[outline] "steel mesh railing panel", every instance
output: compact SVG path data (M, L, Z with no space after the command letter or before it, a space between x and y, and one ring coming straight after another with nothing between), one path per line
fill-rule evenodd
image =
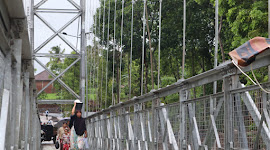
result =
M221 103L221 106L218 112L215 112L216 114L215 122L219 138L221 146L222 147L224 147L225 138L224 119L224 99L222 98L217 98L217 103ZM210 147L213 149L216 149L217 147L217 140L213 134L212 135L211 142L209 146Z
M263 101L262 92L258 90L253 90L255 91L244 92L237 94L234 95L235 99L234 100L234 129L234 139L235 147L240 148L256 149L254 146L258 132L258 128L255 122L251 113L256 113L255 110L250 109L246 106L244 101L248 101L251 100L255 105L259 113L262 114L263 110ZM258 145L257 149L266 149L266 146L263 141L261 135L258 140ZM249 95L251 99L250 99L246 96Z
M89 140L91 144L91 149L125 149L135 150L139 149L144 150L151 149L164 150L170 150L189 149L194 150L207 148L212 150L223 149L270 149L270 134L269 125L270 121L269 114L269 103L270 95L263 92L257 85L246 87L237 82L231 81L229 77L223 78L222 90L218 93L206 95L198 92L203 90L183 89L180 88L178 101L172 103L164 104L166 97L163 99L157 99L160 93L156 92L152 98L134 100L128 103L115 106L97 115L87 118L88 121L87 128L89 132ZM262 86L269 88L270 83L266 83ZM262 122L261 119L263 115L267 117ZM206 83L209 85L213 83ZM197 95L194 94L196 91Z

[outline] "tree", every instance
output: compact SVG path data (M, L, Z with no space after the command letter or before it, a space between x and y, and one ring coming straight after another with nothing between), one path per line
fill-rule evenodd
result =
M256 36L267 36L267 19L268 15L267 8L267 0L262 0L256 1L250 0L242 2L234 0L219 0L219 47L218 62L221 63L225 60L229 60L228 52L236 48L248 40ZM213 68L215 39L215 0L187 0L186 53L185 79ZM176 0L170 0L162 2L162 10L161 41L161 83L162 87L166 86L165 83L173 78L176 82L181 76L182 49L183 25L183 2ZM157 47L159 41L158 36L158 30L159 0L153 0L147 2L149 32L145 31L146 38L145 47L145 57L144 62L145 68L144 72L145 88L146 89L152 86L150 72L150 67L149 31L151 35L151 47L153 47L153 59L154 87L157 87L157 64L158 54ZM140 95L141 62L142 50L142 32L143 1L136 1L134 5L134 19L132 77L132 95L136 96ZM129 76L130 41L131 25L131 0L125 1L123 35L123 55L124 61L121 74ZM112 0L106 0L105 11L105 25L103 21L93 26L101 29L105 26L105 31L104 35L107 35L107 31L108 23L107 19L109 2L111 7L110 12L110 37L109 41L112 42L114 23L114 6L115 2ZM115 32L117 49L120 45L121 17L122 8L120 0L118 0L116 11L116 26ZM198 96L213 93L212 85L208 84L193 91L194 96ZM112 51L113 47L109 44L109 70L109 82L112 82ZM103 39L102 34L95 34L100 39L99 44L107 45L107 38ZM119 67L119 57L120 53L116 50L115 57L115 69ZM98 16L100 11L103 19L103 2L101 2L101 11L97 10L95 15ZM128 83L128 79L121 83L127 90ZM106 62L106 57L99 58L101 62ZM121 96L127 94L126 90L122 90ZM218 86L221 91L222 82L218 82ZM115 73L118 78L120 75L116 69ZM264 71L258 71L265 75L265 68ZM117 93L118 85L115 90L114 92ZM102 52L106 54L106 49ZM147 89L145 92L149 92Z

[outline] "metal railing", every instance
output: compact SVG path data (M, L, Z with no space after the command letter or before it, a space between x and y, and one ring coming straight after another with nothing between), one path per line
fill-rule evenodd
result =
M245 87L239 80L240 71L229 61L228 61L213 69L185 80L181 80L171 85L161 89L152 91L142 96L132 98L131 100L113 106L87 117L87 126L90 149L135 149L133 150L142 149L175 149L173 150L183 149L270 149L270 132L269 127L270 123L269 112L269 94L263 93L257 85ZM205 95L197 98L194 92L194 88L200 87L208 84L212 84L215 81L222 82L222 90L215 94ZM253 64L253 70L270 65L270 51L268 50L263 54L258 56ZM179 94L179 101L171 104L161 104L159 99L173 94ZM242 68L245 72L250 71L250 67ZM265 87L270 87L270 82L262 84Z

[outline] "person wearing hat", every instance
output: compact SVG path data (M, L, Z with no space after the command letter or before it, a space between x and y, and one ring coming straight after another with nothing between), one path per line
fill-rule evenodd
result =
M81 107L78 107L79 106L83 106L80 104L82 104L79 100L75 100L74 103L74 105L72 109L71 117L70 121L69 126L71 130L70 144L70 148L73 150L79 150L83 149L84 145L84 138L88 137L87 136L86 126L85 122L85 118L82 118L82 116ZM77 108L76 106L77 105Z

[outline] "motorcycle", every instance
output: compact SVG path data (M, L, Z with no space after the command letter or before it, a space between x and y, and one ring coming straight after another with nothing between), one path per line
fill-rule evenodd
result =
M52 125L41 125L41 142L44 141L49 141L53 140L54 145L56 141L57 131L57 127L53 127Z

